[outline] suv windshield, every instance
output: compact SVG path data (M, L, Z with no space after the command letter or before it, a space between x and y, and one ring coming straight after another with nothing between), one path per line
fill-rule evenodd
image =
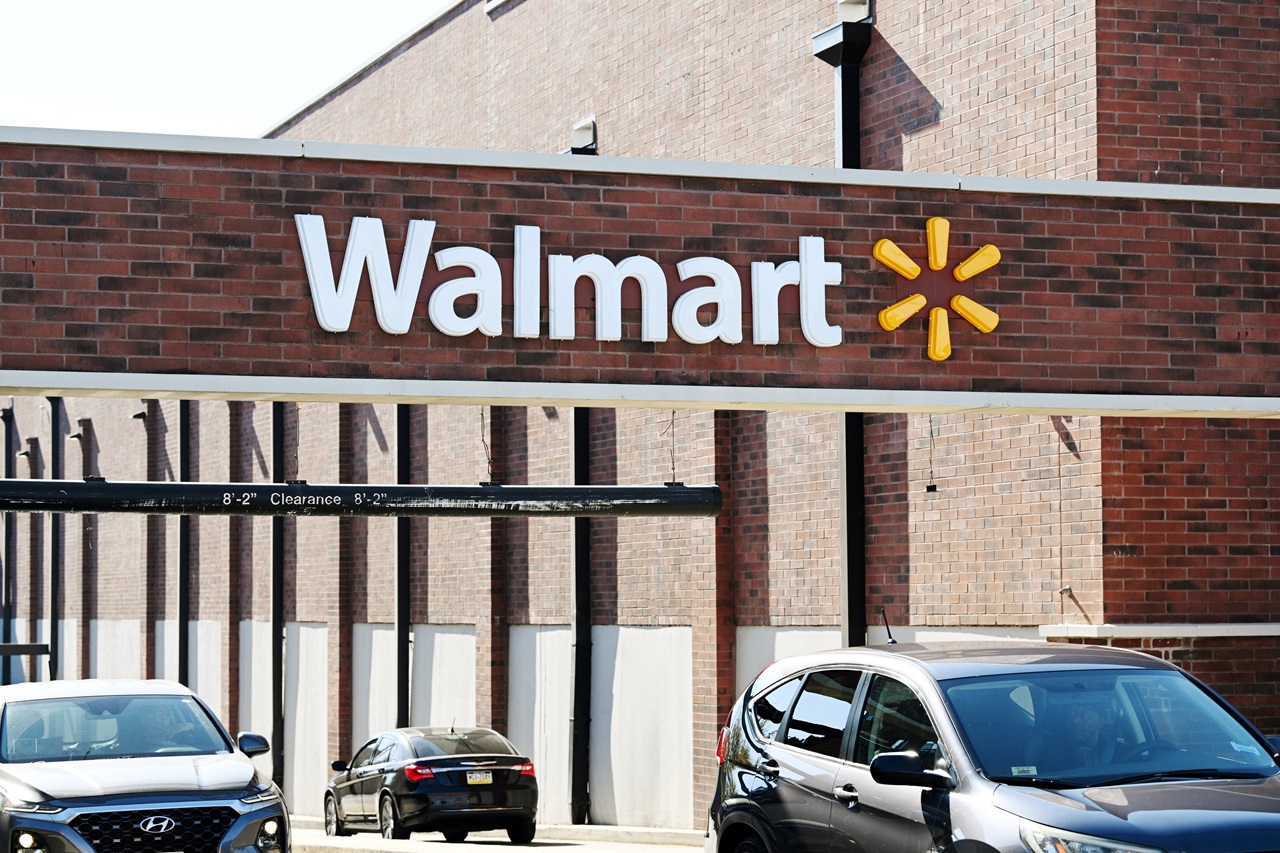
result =
M145 695L133 696L80 697L34 700L7 703L0 719L0 763L51 761L90 758L135 757L169 754L197 754L227 751L229 747L219 730L199 703L188 695Z
M1260 777L1278 771L1267 747L1194 683L1176 671L1093 670L1028 672L943 682L942 687L981 770L996 781L1088 785L1182 776Z

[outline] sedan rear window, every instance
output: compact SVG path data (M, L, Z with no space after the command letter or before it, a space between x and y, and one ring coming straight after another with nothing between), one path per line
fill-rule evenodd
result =
M410 740L417 758L427 758L445 755L476 754L490 754L513 755L518 754L513 745L503 737L494 732L485 732L436 733L410 737Z

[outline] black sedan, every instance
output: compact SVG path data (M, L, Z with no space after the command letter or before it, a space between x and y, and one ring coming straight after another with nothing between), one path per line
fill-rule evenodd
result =
M350 762L334 761L331 768L339 772L328 783L324 804L326 834L333 836L349 835L353 830L380 831L384 838L408 839L410 832L441 831L448 842L462 842L471 831L505 829L512 843L527 844L535 837L538 788L533 763L499 733L485 728L429 728L409 727L379 733L359 748Z

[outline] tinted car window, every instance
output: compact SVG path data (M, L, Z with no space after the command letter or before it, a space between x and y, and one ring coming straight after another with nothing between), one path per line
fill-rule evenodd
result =
M932 765L927 756L931 753L937 754L937 740L935 731L919 699L910 688L898 681L881 675L875 675L871 682L858 733L854 761L868 765L880 752L917 751L926 759L926 767Z
M371 763L373 758L376 741L370 741L358 750L351 762L350 766L354 769Z
M513 745L495 732L479 731L432 734L410 738L417 759L444 755L467 754L517 754Z
M775 737L788 710L800 687L801 678L797 677L780 685L754 701L752 705L752 713L758 733L767 740L771 740Z
M812 673L808 676L790 717L783 740L785 744L833 757L838 757L861 673L851 670L833 670Z
M371 762L373 764L383 764L392 760L392 752L396 739L389 735L384 735L378 741Z

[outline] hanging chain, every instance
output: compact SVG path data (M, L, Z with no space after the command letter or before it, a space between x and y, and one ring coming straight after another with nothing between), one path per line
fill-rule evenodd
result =
M487 437L487 433L485 415L485 406L479 406L480 422L480 436L482 445L485 453L488 473L487 482L494 483L493 464L492 454Z
M676 475L676 412L673 408L671 412L668 427L660 434L665 435L670 434L670 450L671 482L678 482Z

